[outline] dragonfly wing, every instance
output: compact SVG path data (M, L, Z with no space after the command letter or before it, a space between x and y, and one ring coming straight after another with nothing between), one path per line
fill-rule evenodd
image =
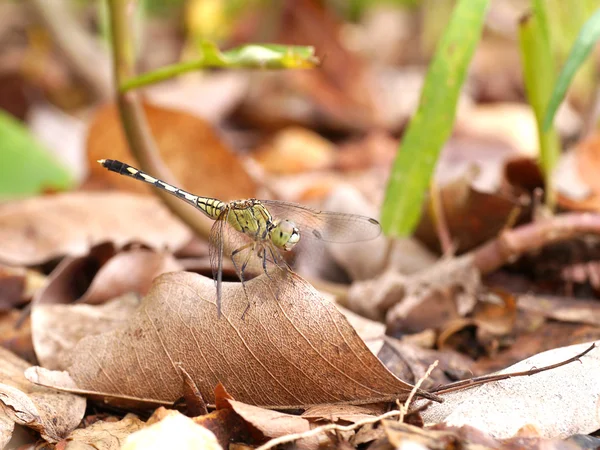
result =
M275 219L280 220L286 219L294 222L300 231L302 239L320 240L337 243L346 243L364 241L373 239L380 235L381 229L379 222L374 219L365 216L324 211L317 210L293 203L273 200L261 200Z
M212 227L209 237L209 257L214 280L216 285L217 295L217 309L218 315L220 318L221 310L222 271L222 267L224 248L223 230L226 224L227 215L230 210L226 210L215 222Z

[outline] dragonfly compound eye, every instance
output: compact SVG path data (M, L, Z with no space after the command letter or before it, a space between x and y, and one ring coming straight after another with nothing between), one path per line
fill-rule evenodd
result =
M278 247L283 249L287 251L291 250L300 240L300 233L298 229L293 222L286 220L282 220L273 230L271 233L271 237L274 244Z

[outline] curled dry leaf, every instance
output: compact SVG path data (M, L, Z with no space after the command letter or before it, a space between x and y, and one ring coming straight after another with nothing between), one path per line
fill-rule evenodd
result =
M239 155L235 155L218 136L211 126L201 118L185 112L144 104L144 111L153 136L159 149L162 159L183 188L198 195L218 198L222 200L231 200L254 197L256 193L256 184L244 168ZM106 158L121 160L136 166L123 135L122 127L115 105L109 105L99 110L91 125L87 143L88 157L90 164L90 181L99 182L125 190L140 193L148 193L151 187L111 174L95 161Z
M176 411L171 411L161 420L126 437L122 450L162 450L167 448L190 449L223 450L213 433L209 430L197 424L191 419Z
M42 263L56 257L67 255L79 256L87 253L92 246L104 242L112 242L118 247L133 242L139 242L152 248L175 250L182 247L191 237L190 231L173 217L156 199L127 194L78 192L35 198L0 205L0 261L15 265L30 265Z
M14 309L5 313L0 313L0 346L10 351L16 355L28 361L32 362L36 361L36 357L32 342L31 323L29 318L23 318L23 310Z
M38 292L33 301L34 308L42 304L71 303L76 302L92 304L99 304L127 293L133 292L145 295L148 291L153 279L162 273L181 270L183 268L171 254L142 249L134 249L115 254L113 248L107 249L102 246L94 248L88 255L75 258L66 258L54 269L46 286ZM93 279L82 296L82 288L86 287L82 280L90 279L93 275ZM96 269L101 264L100 270Z
M125 441L126 437L144 427L144 423L135 414L127 414L124 418L118 421L106 421L100 420L85 428L76 429L65 439L59 443L60 448L66 450L119 450Z
M508 438L514 436L524 426L534 426L541 436L552 438L565 438L574 434L587 434L600 428L600 417L597 412L600 401L600 386L598 375L600 371L600 351L597 347L579 360L566 365L530 376L517 377L490 383L470 389L444 394L445 401L440 404L433 404L421 413L424 420L430 423L442 422L450 426L470 425L497 438ZM534 356L501 371L500 373L518 372L559 363L577 355L590 347L590 343L554 349Z
M79 301L92 304L98 304L129 292L135 292L145 295L148 291L154 278L164 273L182 270L182 267L171 254L154 252L147 250L140 249L117 254L102 267L92 282L89 288Z
M19 305L30 299L46 282L46 277L42 274L34 270L17 267L11 267L0 264L0 312L7 311L14 307Z
M264 434L268 438L275 438L286 435L306 432L310 430L310 422L306 419L296 415L287 414L258 407L233 400L228 400L231 408L245 420ZM319 445L318 438L314 436L296 441L297 448L301 450L306 450L317 449Z
M0 440L10 436L8 429L12 422L32 428L38 431L45 440L55 443L65 437L78 426L84 415L86 404L85 398L67 393L61 393L47 388L34 385L25 378L24 371L28 368L29 364L0 347Z
M82 304L75 305L51 304L38 305L33 308L31 317L32 323L32 337L35 350L38 360L43 367L54 370L65 370L70 364L71 353L78 342L84 337L109 331L125 324L140 303L136 295L130 293L124 295L102 305L95 306Z
M209 403L214 403L214 387L221 382L234 398L249 404L282 408L341 402L365 403L407 396L412 387L392 375L369 350L340 312L298 276L278 270L267 278L264 274L246 283L248 298L255 299L242 318L248 302L240 283L225 283L223 291L224 317L218 318L215 305L216 295L213 280L187 272L169 273L157 278L142 304L127 326L107 333L82 339L75 349L69 371L81 389L174 401L183 395L180 365L192 377L204 399ZM273 297L273 290L279 290L278 300Z

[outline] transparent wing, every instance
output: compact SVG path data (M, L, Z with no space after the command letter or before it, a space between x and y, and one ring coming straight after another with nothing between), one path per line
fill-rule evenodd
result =
M209 258L217 292L217 308L218 314L220 317L221 307L222 275L222 266L224 249L223 246L223 231L228 211L226 209L221 215L213 224L209 237Z
M338 243L346 243L370 240L376 238L381 232L381 226L377 220L364 216L316 210L311 208L293 203L273 200L261 200L275 219L281 220L286 219L293 221L300 230L301 239L305 238Z

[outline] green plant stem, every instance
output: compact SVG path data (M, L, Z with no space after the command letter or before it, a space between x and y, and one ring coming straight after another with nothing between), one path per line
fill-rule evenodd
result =
M123 93L117 92L116 96L118 108L126 139L132 153L139 164L141 169L176 186L173 176L162 162L138 97L134 92ZM119 86L126 80L134 75L135 60L132 31L127 19L135 12L136 0L109 0L109 14L114 76L115 86ZM158 195L168 208L194 231L201 236L208 237L210 230L210 222L202 217L197 211L178 199L159 189L152 190Z
M555 207L556 197L552 176L560 153L560 144L557 133L554 128L544 131L543 126L546 110L555 82L555 65L550 45L549 37L546 32L547 26L544 22L543 4L540 9L536 8L534 13L526 16L521 20L519 34L522 61L527 98L535 114L540 148L540 163L545 177L545 198L546 204L551 210Z
M203 60L194 60L192 61L187 61L163 67L148 73L139 75L135 77L131 77L122 82L119 86L120 93L122 93L145 86L155 84L185 73L197 70L203 67Z

